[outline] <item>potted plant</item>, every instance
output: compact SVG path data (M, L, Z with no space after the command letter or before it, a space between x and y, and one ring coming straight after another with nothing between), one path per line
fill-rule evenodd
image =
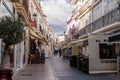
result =
M8 55L9 52L9 48L12 45L19 43L23 40L23 33L24 33L24 25L22 22L19 18L18 19L15 19L11 17L4 17L0 20L0 37L3 41L5 43L5 47L4 47L4 53L2 58L2 61L0 65L0 68L1 70L0 70L0 75L3 74L3 75L6 75L7 74L8 77L8 74L11 70L7 69L8 71L7 73L5 72L5 74L4 74L4 71L6 71L6 69L3 69L4 65L5 65L5 59L6 59L6 57ZM0 77L1 77L1 76ZM10 80L11 80L11 79Z

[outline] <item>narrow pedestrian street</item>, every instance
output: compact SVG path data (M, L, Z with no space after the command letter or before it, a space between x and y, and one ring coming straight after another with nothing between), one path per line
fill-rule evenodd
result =
M0 14L0 80L120 80L120 0L0 0L0 9L1 7Z
M46 59L46 63L44 64L33 64L29 65L23 69L19 71L18 72L16 75L15 74L13 80L120 80L120 75L116 74L95 74L89 75L84 73L80 71L75 68L73 68L69 67L69 61L67 59L59 58L57 55L56 57L52 57L48 59Z

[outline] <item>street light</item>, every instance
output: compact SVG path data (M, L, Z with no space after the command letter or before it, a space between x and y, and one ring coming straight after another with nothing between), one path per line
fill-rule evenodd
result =
M33 15L34 20L37 16L37 14L35 12Z
M33 18L35 25L35 27L37 27L37 23L36 19L37 15L36 13L33 14Z

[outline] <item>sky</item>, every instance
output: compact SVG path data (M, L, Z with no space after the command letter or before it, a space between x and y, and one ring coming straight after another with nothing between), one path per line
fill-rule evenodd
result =
M70 1L68 0L41 0L41 4L44 14L48 17L46 17L48 22L53 29L56 33L58 36L62 36L65 30L66 25L66 21L69 16L71 15L73 8L73 6L68 3Z

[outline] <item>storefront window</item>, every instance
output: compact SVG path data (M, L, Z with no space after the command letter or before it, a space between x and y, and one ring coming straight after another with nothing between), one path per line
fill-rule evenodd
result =
M115 52L115 44L109 44L105 43L101 43L99 44L100 54L100 59L112 59L117 57L116 53Z
M7 6L7 5L2 4L2 16L8 16L12 17L12 16Z

